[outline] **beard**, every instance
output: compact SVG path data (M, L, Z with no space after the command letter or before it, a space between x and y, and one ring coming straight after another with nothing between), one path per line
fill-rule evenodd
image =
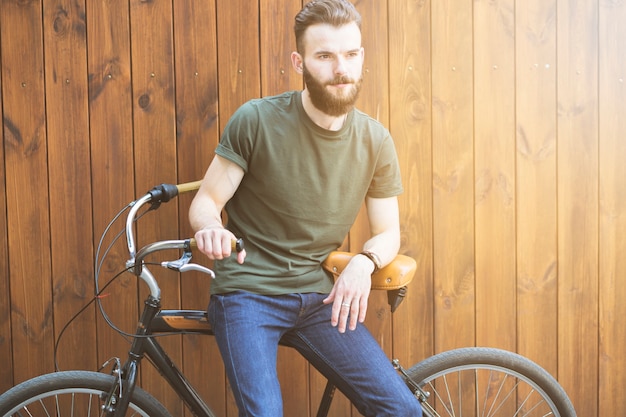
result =
M351 78L347 76L342 76L336 77L328 82L324 82L317 79L307 70L306 66L303 66L303 77L312 103L317 109L330 116L337 117L345 114L352 110L358 97L362 84L362 76L357 80ZM341 95L336 95L327 89L327 85L352 84L348 91Z

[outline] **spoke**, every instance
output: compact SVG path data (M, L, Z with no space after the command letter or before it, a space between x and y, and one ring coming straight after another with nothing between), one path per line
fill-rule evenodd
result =
M33 416L28 409L28 407L24 407L24 411L26 412L28 416L32 417ZM43 407L43 402L42 404L41 400L39 401L41 404L45 411L45 407ZM20 411L20 417L24 415L21 412ZM46 413L48 416L50 415L46 412Z
M448 416L454 416L454 413L450 411L449 407L448 409L448 404L445 402L432 382L428 382L432 390L439 402L444 408L447 413ZM437 402L433 400L433 408L436 403Z
M89 395L88 405L87 416L91 416L92 401L94 396L93 395Z
M451 406L452 412L451 416L455 417L454 406L454 404L451 397L449 384L448 383L447 377L444 377L444 384L446 389L446 393L448 398L449 403Z
M530 399L530 398L534 392L533 388L527 395L521 403L519 408L516 413L513 417L515 417L521 412L525 405ZM542 403L543 402L539 402L533 407L525 414L522 417L526 416Z
M459 399L459 408L458 406L459 412L463 413L462 412L463 408L463 404L462 395L463 397L462 390L462 385L460 372L457 379L457 391Z
M500 403L499 405L494 411L493 415L495 416L498 410L499 410L506 404L508 399L515 393L520 383L519 379ZM499 389L493 404L492 409L496 401L500 395L501 392L505 382L509 375L505 375L505 377ZM518 414L521 409L521 407L519 407L514 416Z

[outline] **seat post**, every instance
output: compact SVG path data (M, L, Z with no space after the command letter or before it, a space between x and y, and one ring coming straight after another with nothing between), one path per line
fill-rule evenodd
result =
M318 410L316 417L326 417L328 414L334 395L336 388L336 386L329 380L326 385Z

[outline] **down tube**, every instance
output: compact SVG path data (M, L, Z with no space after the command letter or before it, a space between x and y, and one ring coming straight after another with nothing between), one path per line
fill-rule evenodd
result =
M158 342L152 337L145 339L145 353L154 365L189 408L196 416L207 417L217 417L207 406L193 387L178 368L171 360Z

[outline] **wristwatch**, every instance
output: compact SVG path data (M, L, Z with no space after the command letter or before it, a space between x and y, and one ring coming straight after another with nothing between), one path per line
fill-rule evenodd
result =
M379 256L374 253L370 251L363 251L359 253L365 256L371 260L373 262L374 266L374 271L371 273L376 273L381 267L382 266Z

